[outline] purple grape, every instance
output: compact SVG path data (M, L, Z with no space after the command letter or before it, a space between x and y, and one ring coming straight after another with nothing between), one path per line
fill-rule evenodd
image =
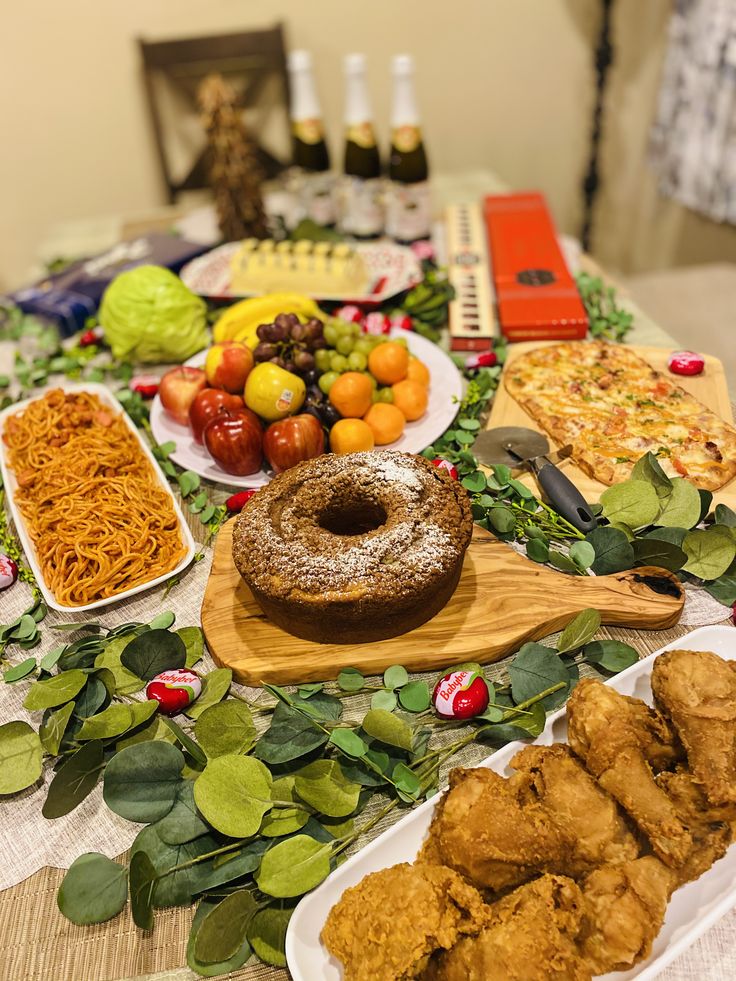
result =
M315 365L315 360L312 354L307 351L301 351L293 352L293 362L298 371L311 371Z
M322 322L313 317L304 327L306 332L305 336L309 339L316 339L323 336L323 330L324 326Z
M309 337L308 328L306 324L297 323L291 330L291 339L297 342L301 342Z
M286 364L283 358L279 356L269 358L269 362L277 365L282 368L286 368Z
M253 351L254 359L259 362L267 361L278 355L278 346L273 343L265 342L261 341Z
M287 371L292 372L296 372L296 367L293 361L289 360L284 362L283 366Z
M309 348L313 351L326 348L328 345L324 338L322 336L309 340L308 344Z
M277 315L274 322L277 326L285 331L285 336L287 336L290 330L300 322L297 316L293 314L282 313Z

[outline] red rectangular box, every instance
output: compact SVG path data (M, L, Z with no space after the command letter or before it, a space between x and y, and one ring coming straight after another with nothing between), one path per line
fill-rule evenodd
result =
M502 332L511 341L584 338L588 329L588 319L574 280L568 269L558 243L556 231L543 195L535 192L508 195L488 196L484 199L484 215L491 257L498 313Z

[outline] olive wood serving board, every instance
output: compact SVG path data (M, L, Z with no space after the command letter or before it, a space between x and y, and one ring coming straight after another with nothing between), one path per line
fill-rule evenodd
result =
M713 356L705 355L705 369L701 375L688 377L671 375L667 366L667 359L674 349L646 346L626 345L627 349L645 360L654 368L671 378L680 386L731 425L734 423L726 376L721 361ZM544 434L549 440L552 450L560 448L542 428L509 393L501 381L486 425L486 429L509 426L519 426L533 429ZM580 490L586 500L591 503L597 502L607 485L594 479L577 466L570 457L558 464ZM509 345L505 371L516 358L539 347L561 342L526 342ZM721 502L736 509L736 477L714 493L714 505ZM531 474L520 472L517 477L538 494L540 490Z
M684 604L684 594L675 576L663 570L648 567L600 577L581 577L562 574L527 559L483 529L475 528L457 589L447 605L436 617L412 631L388 640L367 644L320 644L296 638L267 620L234 566L231 550L234 519L223 525L217 537L212 568L203 600L201 619L209 651L218 665L231 668L237 681L253 686L263 682L287 684L335 678L343 667L355 666L368 675L380 673L395 662L413 671L436 670L464 660L494 662L515 651L523 642L541 638L561 628L580 610L592 606L600 611L603 623L649 629L664 629L677 623ZM677 589L679 599L653 590L641 578L655 576L660 587Z

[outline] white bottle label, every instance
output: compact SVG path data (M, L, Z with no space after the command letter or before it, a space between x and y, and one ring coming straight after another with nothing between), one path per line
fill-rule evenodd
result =
M328 172L321 173L305 173L302 178L301 197L305 216L320 225L333 225L336 220L336 210L334 196L334 177Z
M341 213L340 226L344 233L359 236L370 236L382 234L384 223L384 213L382 187L379 179L364 179L356 177L345 176L342 180L341 195Z
M391 183L387 194L386 231L389 236L400 241L411 241L429 237L431 230L431 208L429 184L427 181L413 184Z

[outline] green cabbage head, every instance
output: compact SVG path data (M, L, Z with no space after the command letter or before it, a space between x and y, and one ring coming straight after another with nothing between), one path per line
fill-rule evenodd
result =
M113 279L104 293L99 313L99 320L115 358L146 362L183 362L208 344L205 302L191 291L174 273L164 267L153 265L142 265L121 273Z

